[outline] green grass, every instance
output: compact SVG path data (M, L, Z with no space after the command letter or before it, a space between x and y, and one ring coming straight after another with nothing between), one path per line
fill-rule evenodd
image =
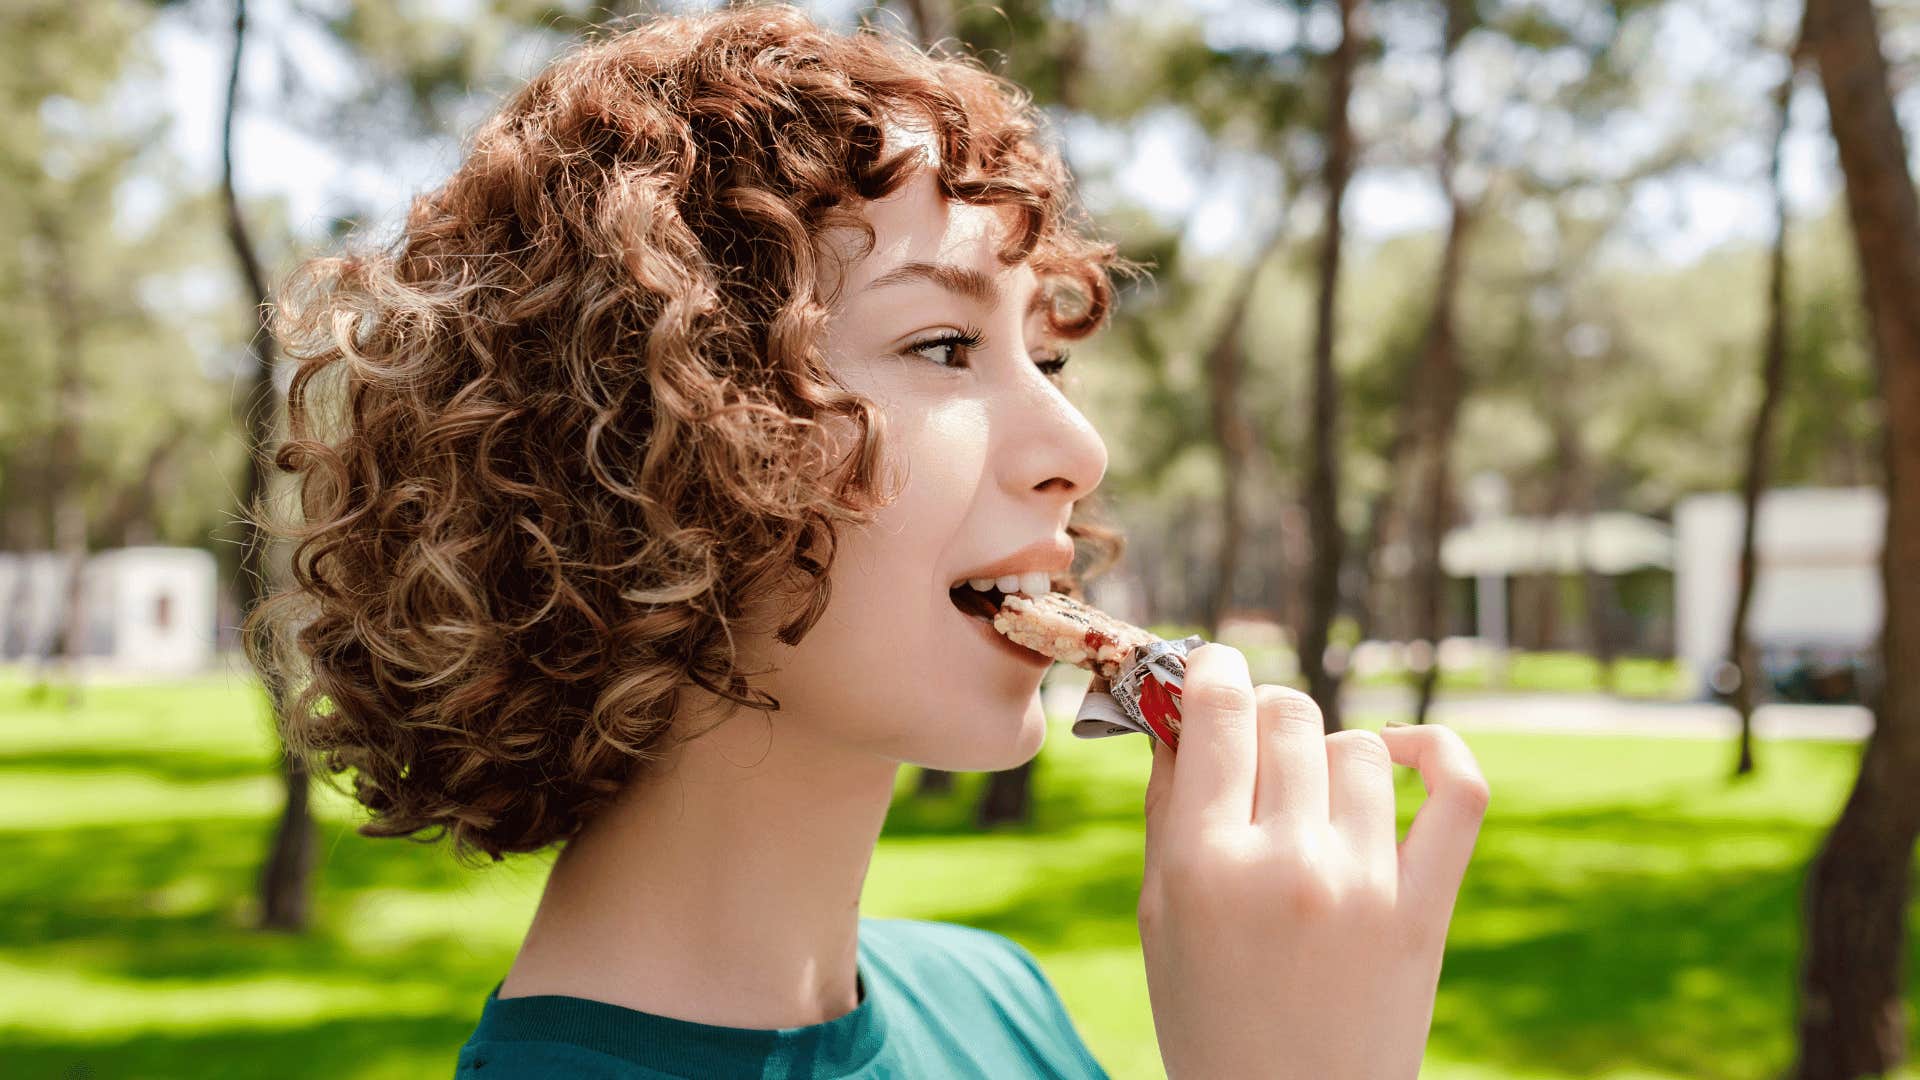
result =
M447 1075L487 990L505 971L538 895L546 860L519 859L482 872L461 871L437 849L355 836L349 807L325 794L315 928L302 938L252 933L253 882L277 806L270 739L247 685L236 678L167 688L95 688L77 713L27 703L16 685L0 685L0 956L0 1071L11 1077L148 1077L406 1077ZM1811 743L1764 743L1759 779L1732 787L1722 778L1730 749L1718 743L1563 736L1470 735L1496 796L1454 918L1425 1077L1747 1078L1771 1075L1790 1058L1798 892L1805 860L1844 796L1858 749ZM1037 819L1031 827L976 835L966 823L979 778L966 776L951 797L897 805L867 884L866 913L955 920L1008 934L1038 954L1096 1053L1117 1078L1159 1075L1132 913L1140 870L1139 802L1148 758L1141 739L1078 741L1058 728L1039 762ZM1405 814L1420 801L1418 780L1402 775Z

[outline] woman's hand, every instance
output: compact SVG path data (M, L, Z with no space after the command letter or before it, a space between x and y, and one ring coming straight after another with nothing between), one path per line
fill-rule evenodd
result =
M1325 1080L1414 1080L1419 1070L1431 1021L1447 928L1490 793L1474 757L1455 732L1437 725L1325 734L1320 709L1303 693L1275 685L1252 686L1244 655L1228 646L1208 643L1187 657L1179 755L1157 742L1146 798L1146 861L1138 913L1155 1027L1168 1076L1217 1080L1250 1077ZM1429 794L1402 843L1397 845L1393 762L1418 768Z

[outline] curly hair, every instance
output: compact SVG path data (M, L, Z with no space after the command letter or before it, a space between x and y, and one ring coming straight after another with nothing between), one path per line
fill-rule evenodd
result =
M858 206L897 190L925 161L915 147L887 148L883 133L905 115L932 126L939 189L950 199L1015 211L1001 260L1029 261L1048 289L1050 330L1068 340L1092 334L1110 311L1113 271L1139 269L1094 236L1029 96L970 57L931 55L888 33L830 33L793 8L767 5L655 20L579 44L513 95L474 135L467 157L443 187L417 198L397 239L305 262L280 290L274 330L294 368L275 467L296 477L298 521L266 526L291 542L289 583L248 614L248 654L276 697L284 744L327 781L352 770L352 797L371 812L361 835L451 841L462 863L561 844L665 748L671 721L694 686L733 708L778 709L743 669L734 644L752 601L781 597L778 639L796 644L825 610L837 526L863 522L889 496L880 480L884 415L831 377L819 344L832 298L817 295L818 234L836 224L865 230ZM1084 573L1113 561L1118 535L1076 516Z

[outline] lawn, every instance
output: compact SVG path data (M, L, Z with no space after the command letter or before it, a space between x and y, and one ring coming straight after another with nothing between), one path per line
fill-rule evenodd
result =
M439 849L355 836L348 807L327 793L314 930L297 939L249 932L254 878L277 806L270 742L247 685L237 677L164 688L94 688L76 713L28 703L17 684L0 684L0 924L0 1073L10 1077L421 1077L447 1075L487 990L504 973L537 896L545 861L528 857L475 873L457 868ZM1731 787L1723 779L1728 747L1694 740L1472 734L1496 797L1453 924L1425 1077L1751 1078L1770 1075L1789 1058L1799 882L1807 856L1844 796L1857 748L1811 743L1763 744L1760 779ZM1059 727L1039 761L1034 825L981 836L964 824L979 777L965 777L952 797L897 806L867 884L868 914L957 920L1013 936L1039 955L1096 1054L1117 1078L1159 1074L1132 916L1140 868L1138 805L1148 758L1141 739L1077 741ZM1402 774L1405 813L1420 800L1418 780Z

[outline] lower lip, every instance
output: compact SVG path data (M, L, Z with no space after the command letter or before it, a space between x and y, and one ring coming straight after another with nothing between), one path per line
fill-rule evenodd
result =
M971 626L975 633L982 636L997 649L1029 666L1044 669L1051 666L1054 661L1049 657L1015 643L994 629L988 620L966 614L955 608L955 615Z

